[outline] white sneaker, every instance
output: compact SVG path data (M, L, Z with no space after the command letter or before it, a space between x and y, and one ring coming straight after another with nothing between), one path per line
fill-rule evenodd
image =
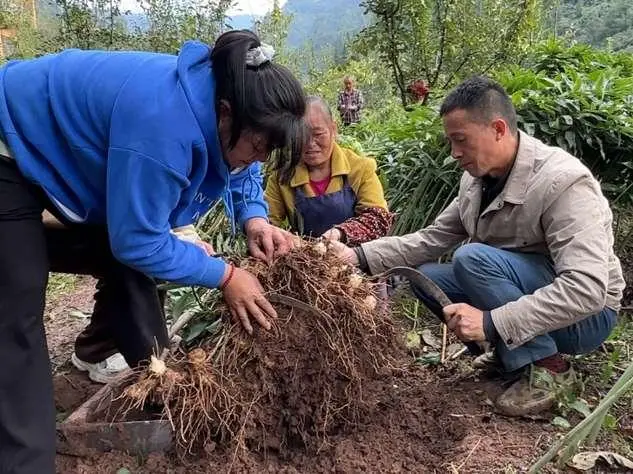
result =
M117 379L122 372L129 368L123 357L120 353L116 353L105 360L97 363L90 363L83 361L77 357L75 353L73 352L71 359L72 364L80 371L87 371L90 379L98 383L107 384Z

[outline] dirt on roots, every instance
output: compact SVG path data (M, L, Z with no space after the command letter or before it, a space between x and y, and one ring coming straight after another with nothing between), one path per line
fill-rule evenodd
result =
M365 399L370 407L358 418L356 429L333 431L319 451L311 452L301 448L236 450L232 446L208 445L205 453L184 462L174 454L151 454L146 460L118 452L99 454L89 459L57 455L57 472L61 474L113 474L123 467L134 473L157 473L190 474L220 472L251 473L267 472L296 473L354 473L358 472L395 473L405 472L432 473L456 472L471 473L522 472L546 448L553 435L553 428L546 422L507 419L494 414L489 403L501 390L499 383L458 375L463 369L449 366L440 369L415 367L368 382L363 387Z
M403 341L394 324L375 295L375 285L344 264L321 243L306 245L281 258L269 268L250 258L239 263L259 277L272 302L277 303L278 317L270 331L258 330L250 337L239 326L226 324L219 332L188 353L169 356L164 363L154 358L148 370L143 371L136 382L124 389L122 396L130 410L137 410L149 402L164 407L163 416L172 423L181 455L199 454L210 444L231 444L235 449L260 451L272 448L282 453L296 449L318 452L331 434L355 428L365 412L373 407L373 400L366 400L365 384L400 368L406 356ZM119 414L126 415L126 408Z
M121 453L104 453L91 458L57 457L57 473L115 473L122 467L134 473L271 472L505 472L525 469L551 437L549 425L499 418L492 412L491 403L502 388L497 382L482 383L471 370L466 378L456 362L437 368L413 366L400 331L375 296L375 284L362 278L321 247L312 244L268 267L250 260L239 263L258 276L280 315L271 331L256 331L252 338L230 323L195 350L167 357L165 365L141 372L134 385L128 386L121 398L131 410L148 402L165 406L161 415L172 422L178 447L173 454L153 454L143 460Z

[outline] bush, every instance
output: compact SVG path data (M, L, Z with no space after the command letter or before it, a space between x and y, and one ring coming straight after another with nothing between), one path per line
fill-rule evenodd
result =
M399 234L418 229L428 224L447 205L456 192L460 174L455 162L450 158L448 145L444 139L440 120L436 110L426 107L418 107L408 112L392 113L390 122L367 121L359 126L349 129L354 137L345 136L341 137L341 142L348 146L351 141L354 149L377 159L380 176L392 211L398 214L393 233Z
M523 130L547 143L565 149L582 160L600 181L605 194L615 206L633 205L633 55L614 54L584 46L565 47L561 43L551 41L537 48L522 67L516 66L498 74L497 78L508 91L517 109L520 126ZM363 124L346 130L341 142L377 159L390 206L398 215L395 228L397 234L414 231L430 223L456 193L460 172L451 158L437 111L441 97L435 96L429 106L420 106L410 111L381 110L379 115L368 113Z
M520 125L523 130L547 143L561 147L582 160L600 180L605 193L615 205L633 205L633 56L629 54L615 54L596 50L586 46L574 46L566 49L559 43L549 42L539 48L525 68L513 68L500 75L499 79L511 95L518 112Z

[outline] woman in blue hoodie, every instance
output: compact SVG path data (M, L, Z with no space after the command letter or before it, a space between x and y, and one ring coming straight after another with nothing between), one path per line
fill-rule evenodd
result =
M10 62L0 70L0 333L0 472L43 474L54 472L55 420L50 369L42 320L48 271L52 268L94 266L91 271L110 284L110 335L129 364L135 365L169 343L154 279L221 289L233 316L251 333L256 323L266 329L276 315L254 276L206 253L199 245L178 238L169 230L194 223L218 199L223 199L232 222L247 234L251 255L267 260L290 247L289 235L269 224L261 183L261 162L272 156L271 168L287 174L297 164L305 137L303 120L305 101L301 85L286 69L271 62L272 52L250 31L231 31L219 37L213 48L198 42L186 42L178 56L140 52L67 51L31 60ZM41 217L46 208L72 229L84 235L79 244L93 243L92 263L73 253L75 243L47 235Z

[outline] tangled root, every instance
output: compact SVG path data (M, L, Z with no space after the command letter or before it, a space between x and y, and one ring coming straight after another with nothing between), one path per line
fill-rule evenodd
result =
M392 321L378 303L375 286L353 268L341 261L325 241L304 242L269 266L255 259L246 259L235 263L256 275L267 293L289 297L300 302L303 306L276 306L279 316L271 331L256 330L252 338L238 326L225 324L221 330L185 355L169 355L164 362L154 358L134 384L127 387L121 395L128 410L141 408L148 402L162 405L162 417L169 420L177 436L180 453L195 453L209 443L233 442L239 447L282 449L291 444L317 449L325 442L331 430L355 425L364 406L362 383L389 368L403 349Z

